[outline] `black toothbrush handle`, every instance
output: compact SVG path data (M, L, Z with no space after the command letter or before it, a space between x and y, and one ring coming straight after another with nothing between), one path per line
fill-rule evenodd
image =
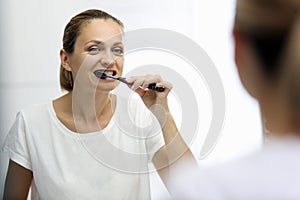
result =
M149 84L148 89L153 90L159 92L163 92L165 89L162 87L158 87L157 88L156 83L151 83L153 84Z
M159 92L163 92L165 89L162 87L158 87L157 88L156 83L151 83L150 85L149 83L148 89ZM119 76L117 80L119 80L121 82L125 83L129 85L133 85L132 84L127 82L126 79L127 78L120 77Z

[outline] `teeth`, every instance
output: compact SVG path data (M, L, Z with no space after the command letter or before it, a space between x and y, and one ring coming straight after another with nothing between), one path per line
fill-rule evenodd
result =
M115 73L112 71L106 71L105 73L108 75L113 75Z

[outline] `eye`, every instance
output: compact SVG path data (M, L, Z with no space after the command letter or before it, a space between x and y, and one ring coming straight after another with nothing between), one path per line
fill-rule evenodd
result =
M116 55L123 55L124 51L123 52L123 48L119 47L114 47L112 50L112 52Z
M95 54L99 53L102 49L100 47L96 46L92 46L88 48L88 52L91 54Z

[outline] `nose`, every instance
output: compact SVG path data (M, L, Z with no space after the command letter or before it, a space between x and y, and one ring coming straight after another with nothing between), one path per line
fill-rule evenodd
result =
M111 52L105 51L107 52L103 53L100 59L100 62L103 67L107 68L111 66L115 63L115 59Z

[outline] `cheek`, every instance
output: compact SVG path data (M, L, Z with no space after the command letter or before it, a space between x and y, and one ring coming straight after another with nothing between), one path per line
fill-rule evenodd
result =
M74 54L70 60L70 67L71 67L73 72L77 72L82 64L82 60L84 60L79 56L75 56Z
M116 64L119 70L120 68L121 72L123 70L124 62L124 58L123 57L116 60Z
M81 71L85 72L91 70L96 64L97 66L98 60L99 62L99 57L95 56L87 55L76 55L78 56L74 56L71 63L71 67L73 72L76 73L79 71Z

